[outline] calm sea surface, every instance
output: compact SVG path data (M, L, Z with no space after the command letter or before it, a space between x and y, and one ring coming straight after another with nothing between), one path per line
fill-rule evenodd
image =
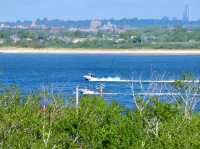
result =
M75 91L75 87L78 85L82 88L88 88L95 90L101 84L97 83L90 83L84 80L83 75L91 72L95 74L99 77L119 77L123 79L153 79L157 78L161 79L164 78L165 80L172 79L176 79L180 78L181 74L185 72L192 72L196 77L200 78L200 56L144 56L122 55L77 55L69 54L71 55L47 54L0 54L0 82L4 84L16 84L22 90L24 94L46 87L53 88L55 92L64 93L66 96L73 97L73 92ZM122 83L104 83L105 88L105 92L112 93L123 93L128 95L112 96L107 96L106 99L107 101L115 100L121 103L126 106L132 105L132 98L127 94L131 94L130 84Z

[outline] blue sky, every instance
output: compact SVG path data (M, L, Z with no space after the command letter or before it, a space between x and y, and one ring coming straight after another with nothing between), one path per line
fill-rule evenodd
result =
M0 21L30 20L47 17L49 19L62 19L66 20L70 19L72 20L101 18L117 18L115 19L124 18L132 18L136 17L141 18L160 18L164 16L174 17L181 18L184 7L188 3L190 7L190 18L194 20L200 19L200 0L0 0Z

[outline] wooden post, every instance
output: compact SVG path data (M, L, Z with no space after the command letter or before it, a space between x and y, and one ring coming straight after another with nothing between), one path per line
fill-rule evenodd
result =
M78 108L79 102L79 86L77 86L76 89L76 108Z

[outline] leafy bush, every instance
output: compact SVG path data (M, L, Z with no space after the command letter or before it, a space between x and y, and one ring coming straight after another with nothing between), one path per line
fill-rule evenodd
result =
M158 98L153 97L148 100L148 102L138 101L144 108L142 112L141 112L136 109L126 109L115 103L107 104L102 98L94 96L87 96L82 98L78 108L72 105L74 104L65 105L63 101L64 99L59 96L52 95L47 93L43 94L30 95L24 98L20 94L14 87L0 94L0 148L12 148L16 149L31 148L112 148L116 148L157 149L165 148L170 149L185 149L192 148L196 149L200 147L199 138L200 140L200 117L199 113L193 113L193 116L191 120L186 120L176 104L171 104L161 103ZM45 102L41 102L41 100L45 100Z

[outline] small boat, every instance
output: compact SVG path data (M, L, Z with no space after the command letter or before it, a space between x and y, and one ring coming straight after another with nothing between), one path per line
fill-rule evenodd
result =
M99 94L97 92L87 89L80 89L79 91L84 95L92 95Z
M122 80L118 77L100 77L102 78L97 77L93 74L92 73L88 73L88 74L83 76L84 79L90 82L127 82L127 80Z
M91 73L87 73L89 74L83 76L83 78L86 78L84 79L89 81L96 78L97 77L93 74Z

